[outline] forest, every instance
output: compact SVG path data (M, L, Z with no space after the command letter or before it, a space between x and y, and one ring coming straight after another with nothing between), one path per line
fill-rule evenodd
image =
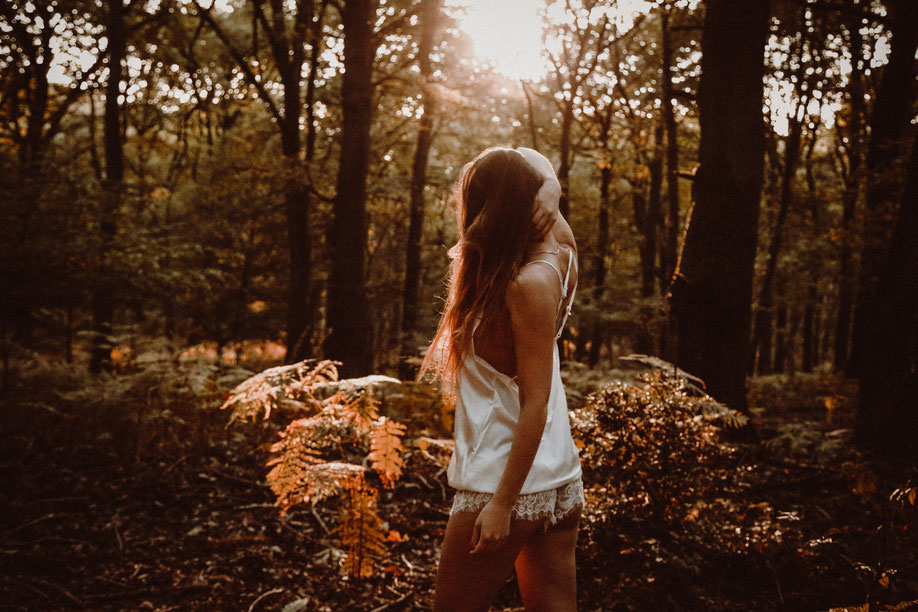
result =
M432 605L434 575L452 496L444 475L452 446L452 407L437 385L416 375L444 306L449 249L457 240L454 194L461 167L489 146L530 147L550 159L561 185L560 211L577 237L580 277L576 301L559 345L572 429L582 460L587 503L578 540L578 598L583 610L918 610L918 1L909 0L6 0L0 3L0 476L0 610L427 610ZM493 609L523 610L513 576Z

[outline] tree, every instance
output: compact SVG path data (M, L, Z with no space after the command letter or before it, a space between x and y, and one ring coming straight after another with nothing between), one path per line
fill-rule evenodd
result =
M866 161L867 179L866 205L867 224L855 318L852 359L860 384L856 434L860 443L877 452L885 454L916 455L915 437L918 433L918 413L915 409L914 395L918 387L918 353L918 311L915 307L918 294L918 137L914 127L909 128L915 97L914 58L918 43L918 7L910 1L890 2L893 21L890 58L878 90L871 127L871 139ZM904 189L901 168L910 139L912 150L906 166ZM887 223L890 218L895 220L890 233Z
M858 376L866 357L863 353L866 330L878 298L876 285L885 257L884 250L887 246L903 183L901 166L906 158L904 154L908 144L908 128L913 112L915 65L914 57L918 46L918 4L908 0L888 0L892 19L890 27L892 38L888 63L884 69L882 79L877 91L871 121L870 140L865 162L866 187L865 196L865 214L860 270L854 316L851 352L846 374Z
M108 269L110 253L117 231L116 214L121 203L124 185L124 155L122 135L121 87L127 50L126 14L128 10L121 0L108 0L106 14L105 31L108 42L106 50L108 73L105 90L104 125L103 139L105 156L105 170L99 227L99 277L92 296L93 326L94 331L90 367L93 372L111 369L112 329L112 319L114 307L114 289Z
M288 6L280 0L271 0L269 18L260 0L252 0L251 5L253 13L251 34L253 51L258 52L258 31L264 31L281 86L281 104L250 64L251 59L244 54L212 14L212 8L205 8L196 2L197 9L201 17L215 32L235 60L246 80L254 89L276 123L281 137L281 146L287 183L284 198L286 212L290 278L287 299L287 361L294 362L306 357L309 349L308 334L315 306L310 299L312 252L309 218L312 201L308 178L316 127L313 112L313 98L318 60L322 41L320 35L327 1L299 0ZM302 74L305 63L307 36L312 50L306 88L307 135L306 168L299 157L303 147L301 128L304 97Z
M791 59L793 94L793 104L787 115L788 133L784 141L783 159L779 159L776 142L771 144L769 157L774 165L777 178L777 212L766 251L766 265L759 290L752 337L751 372L760 371L766 372L772 370L772 329L775 305L775 283L788 215L794 201L794 183L800 159L804 127L810 118L808 108L817 84L817 76L822 71L810 70L808 75L808 67L819 63L820 49L810 38L811 24L808 11L800 10L801 18L794 23L794 29L798 30L793 36ZM779 355L783 351L776 351L776 361L781 362ZM779 308L779 314L786 318L786 313ZM812 137L814 141L816 137L814 128Z
M427 182L427 165L433 137L433 125L437 110L436 98L432 86L433 74L431 56L439 26L441 0L422 0L422 7L419 17L421 31L417 51L421 96L421 114L418 120L418 133L412 167L410 190L408 239L406 246L402 317L401 323L402 351L406 348L408 338L415 328L417 320L421 258L421 240L424 217L425 198L424 194ZM406 379L410 373L403 368L400 375Z
M910 456L918 455L918 410L914 401L918 390L918 300L918 132L913 128L914 137L907 172L907 183L901 199L901 206L892 236L888 256L877 284L878 299L866 325L859 381L859 401L857 417L857 437L862 444L880 454Z
M609 18L598 0L564 0L567 18L552 34L558 43L559 50L557 54L548 51L548 57L552 66L551 79L557 109L560 114L559 151L560 160L558 178L562 187L560 202L560 212L565 218L569 217L569 182L573 153L571 141L576 112L585 82L595 70L610 43L609 31L612 30Z
M837 123L839 131L844 131L841 148L845 155L845 190L843 200L843 210L840 228L841 242L839 255L840 267L840 283L833 355L833 368L842 373L847 367L854 296L853 244L852 227L858 200L862 191L864 101L864 59L863 42L861 34L862 18L852 15L847 19L846 28L851 58L851 69L847 90L847 119Z
M345 0L340 10L344 33L344 73L341 92L342 113L341 148L332 223L328 238L332 268L328 291L327 322L330 332L324 344L325 357L342 362L341 370L344 376L369 374L373 361L365 278L367 238L366 194L374 95L373 67L378 41L374 28L375 0Z
M698 96L700 123L699 167L695 176L694 201L671 291L671 311L676 325L678 366L704 379L709 393L735 410L746 410L745 373L751 313L752 285L764 160L764 125L762 116L765 39L768 31L769 2L765 0L737 3L730 0L712 0L708 3L702 40L702 70Z

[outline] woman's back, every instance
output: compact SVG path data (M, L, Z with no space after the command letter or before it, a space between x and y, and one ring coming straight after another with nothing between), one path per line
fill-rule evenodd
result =
M474 334L474 345L478 356L488 362L498 371L510 377L516 376L516 364L513 339L508 314L505 309L484 318ZM573 290L579 281L578 268L576 264L577 251L573 234L567 222L559 214L547 240L555 240L561 247L557 253L540 253L534 257L548 262L556 268L557 273L545 265L542 273L554 277L558 275L562 278L557 288L557 296L565 301L561 310L570 306L573 296ZM558 312L557 326L560 327L565 317L563 312ZM562 297L565 288L562 283L567 279L567 295ZM573 253L573 260L569 257L569 253Z

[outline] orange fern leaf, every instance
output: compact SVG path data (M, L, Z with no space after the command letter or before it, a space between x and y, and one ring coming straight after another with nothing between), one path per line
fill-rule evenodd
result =
M405 431L405 426L389 419L382 417L376 424L372 434L371 445L371 451L368 457L373 468L377 471L384 486L391 487L400 476L404 465L402 454L405 450L402 444L401 437Z
M344 510L340 525L335 529L340 535L342 545L348 550L344 565L345 571L352 577L367 577L373 574L377 559L384 555L387 532L377 512L377 490L367 485L362 475L351 477L342 483L348 494L348 504Z
M374 423L379 417L378 411L379 403L373 396L370 387L367 390L359 394L344 405L345 411L345 417L352 421L358 434L364 435L370 431Z

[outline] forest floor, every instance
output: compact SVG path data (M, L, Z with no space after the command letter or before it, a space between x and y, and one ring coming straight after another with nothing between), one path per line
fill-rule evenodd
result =
M430 609L439 543L446 524L450 496L441 468L409 449L405 473L396 487L380 494L380 513L397 533L375 577L360 579L342 577L334 527L338 510L334 501L311 508L298 506L281 516L265 480L266 447L276 438L277 428L266 425L226 428L227 414L211 409L155 436L136 437L122 426L84 431L65 414L50 415L37 430L4 433L0 467L0 610L275 610L384 611ZM749 508L768 504L787 533L780 545L761 553L751 552L677 563L655 552L658 542L636 536L618 549L584 551L579 577L581 610L825 610L845 606L859 610L869 599L880 609L918 609L918 550L914 507L890 502L892 491L909 485L910 467L859 457L851 443L854 388L848 380L811 376L761 378L753 382L751 398L759 440L735 443L748 484L744 490ZM512 577L498 599L496 610L522 610ZM4 427L17 425L6 405Z

